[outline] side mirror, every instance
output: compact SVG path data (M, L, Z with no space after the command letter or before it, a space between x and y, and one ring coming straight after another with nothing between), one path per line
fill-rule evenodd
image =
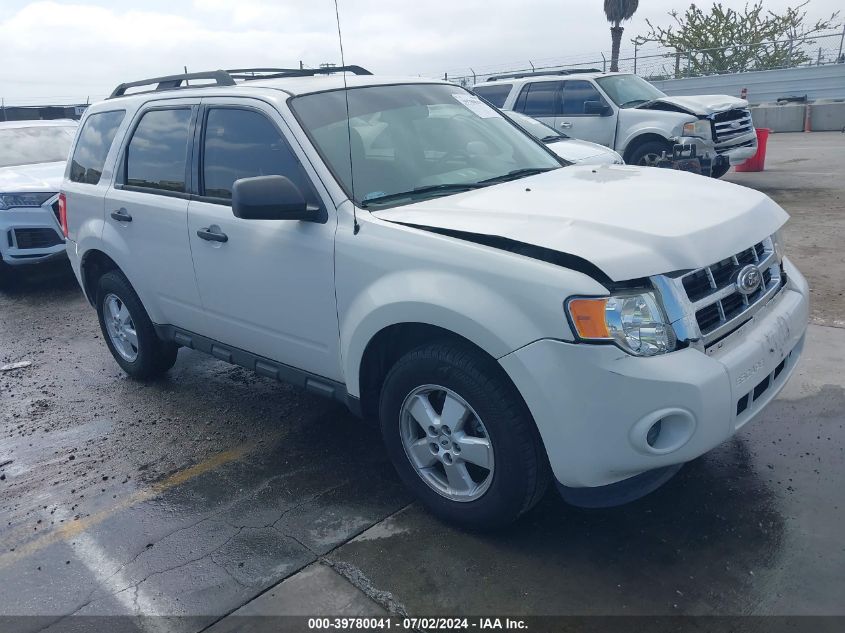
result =
M584 101L584 114L588 115L609 116L612 112L610 106L602 101Z
M263 220L298 220L322 223L328 219L326 211L315 205L309 205L300 189L287 177L275 175L239 179L234 182L232 192L232 207L234 216L242 219Z

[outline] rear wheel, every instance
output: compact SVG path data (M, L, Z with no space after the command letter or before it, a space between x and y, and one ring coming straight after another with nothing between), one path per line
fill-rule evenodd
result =
M109 271L99 279L97 298L97 311L103 336L115 360L127 374L135 378L144 379L155 377L169 370L176 361L178 348L174 343L166 342L158 338L152 323L136 293L124 275L118 271Z
M380 425L389 455L402 480L432 512L444 519L472 529L489 529L508 524L535 505L544 493L550 478L548 462L530 413L514 387L494 360L472 347L443 342L423 346L403 356L390 371L384 383L380 404Z
M646 141L635 148L626 162L633 165L656 167L663 158L664 152L669 159L671 159L673 149L671 143L655 140L653 141Z

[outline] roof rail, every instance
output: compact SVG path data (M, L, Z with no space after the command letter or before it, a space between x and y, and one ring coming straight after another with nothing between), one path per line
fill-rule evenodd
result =
M306 68L298 68L294 69L286 68L252 68L230 69L226 71L233 79L250 80L292 77L301 77L314 76L320 74L329 74L341 72L349 72L358 75L372 75L372 73L368 70L356 65L351 65L347 66L331 66L312 69Z
M570 75L588 73L600 73L604 71L596 68L586 68L584 69L572 69L560 70L540 71L524 72L491 76L491 77L486 80L489 82L504 79L516 79L537 76L564 75Z
M194 79L214 79L217 86L228 86L235 85L235 81L226 71L221 70L209 71L166 76L118 84L109 97L109 99L126 95L127 89L137 87L156 84L155 88L143 92L151 92L171 90L190 87L181 83Z

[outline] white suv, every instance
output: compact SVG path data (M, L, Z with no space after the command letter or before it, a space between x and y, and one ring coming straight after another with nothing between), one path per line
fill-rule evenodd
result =
M8 285L14 280L14 274L19 267L42 263L53 259L65 257L65 244L58 220L58 193L77 123L71 120L21 121L0 123L0 287Z
M634 74L573 71L537 72L493 77L489 81L473 86L472 90L497 107L526 114L576 138L601 144L618 151L629 165L657 166L664 152L672 157L674 145L695 145L704 171L717 178L727 173L731 165L740 164L757 153L757 139L747 101L724 95L670 97Z
M617 504L655 489L683 464L720 444L758 414L783 386L802 350L808 315L808 288L800 272L784 257L777 232L789 217L775 202L754 190L672 171L623 166L564 166L552 152L471 93L445 82L372 76L356 66L342 74L296 71L219 71L122 84L110 98L86 110L60 198L73 270L99 318L106 343L120 366L133 377L148 378L171 368L183 346L340 401L365 418L378 419L389 456L404 481L436 514L467 526L490 527L510 522L537 503L552 475L566 499L584 505Z

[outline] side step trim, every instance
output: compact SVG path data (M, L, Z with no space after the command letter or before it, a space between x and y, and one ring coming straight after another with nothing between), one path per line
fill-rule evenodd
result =
M335 400L347 406L352 413L360 417L361 413L359 400L349 394L345 384L236 348L221 343L212 339L168 325L154 325L157 334L161 339L174 342L180 346L207 353L220 360L249 369L262 376L288 383L314 394Z

